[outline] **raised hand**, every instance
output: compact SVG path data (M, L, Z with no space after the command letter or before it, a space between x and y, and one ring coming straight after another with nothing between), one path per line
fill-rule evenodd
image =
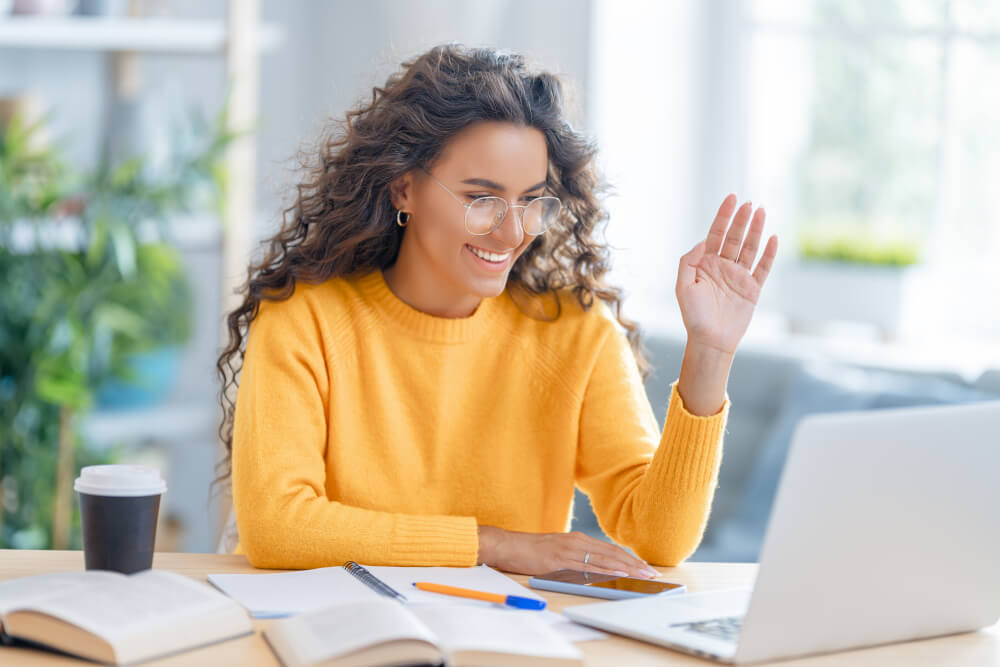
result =
M776 256L778 243L777 236L772 235L768 240L762 255L754 268L766 217L764 209L760 208L751 216L752 206L749 201L738 208L735 195L730 194L723 202L706 238L681 258L676 288L676 293L689 342L732 355L748 327L763 286ZM744 237L749 222L749 231Z

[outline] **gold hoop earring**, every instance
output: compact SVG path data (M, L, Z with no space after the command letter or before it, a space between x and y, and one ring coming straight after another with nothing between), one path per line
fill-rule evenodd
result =
M400 227L406 227L410 221L411 213L398 210L396 218L396 224ZM403 217L405 214L405 218Z

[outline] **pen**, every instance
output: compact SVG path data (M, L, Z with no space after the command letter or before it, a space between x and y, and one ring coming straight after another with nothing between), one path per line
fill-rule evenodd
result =
M485 592L439 584L427 582L414 582L413 586L420 590L492 602L522 609L540 610L545 608L547 603L543 600L539 600L525 597Z

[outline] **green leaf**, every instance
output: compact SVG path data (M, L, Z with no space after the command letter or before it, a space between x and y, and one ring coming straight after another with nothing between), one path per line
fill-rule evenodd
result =
M110 179L110 184L112 188L122 188L131 185L137 181L144 165L141 157L134 157L123 162L111 172Z
M879 239L863 233L838 232L824 235L813 234L804 236L800 244L800 254L805 259L828 261L835 261L876 266L889 266L904 267L918 263L920 258L919 244L903 239Z
M102 303L94 310L94 321L96 326L106 328L113 333L138 338L146 332L146 322L140 315L117 303Z
M109 238L108 224L105 219L100 218L95 220L91 228L90 241L86 250L86 257L85 261L88 268L93 270L100 266L106 255Z
M116 264L123 278L130 279L136 274L136 243L132 231L122 224L115 224L110 227L110 232Z
M54 404L71 406L76 409L82 409L88 407L92 401L92 395L86 375L81 369L73 368L68 355L59 356L46 358L38 367L35 379L36 392L41 399Z

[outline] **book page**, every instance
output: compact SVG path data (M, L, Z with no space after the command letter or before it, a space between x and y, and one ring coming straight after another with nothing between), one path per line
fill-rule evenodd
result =
M150 570L132 576L110 578L95 586L71 590L60 595L52 596L21 605L16 608L45 613L63 619L111 642L132 634L141 633L157 626L168 626L179 618L202 614L209 615L235 606L233 602L207 585L173 572Z
M544 610L539 613L542 619L563 638L575 643L606 638L610 636L604 632L585 625L580 624L573 621L561 613L553 612L549 610Z
M434 638L406 609L403 605L393 599L383 597L378 599L338 605L274 622L265 632L268 636L281 635L285 639L281 644L294 652L297 663L309 664L352 653L364 648L399 640L419 640L434 646Z
M0 615L6 614L10 610L19 606L36 602L46 598L63 595L79 589L91 586L98 588L108 583L127 579L126 575L107 571L75 571L42 574L0 581Z
M583 656L574 645L559 635L537 612L526 610L512 610L479 608L429 604L409 607L410 611L438 638L438 644L449 654L464 651L475 651L569 659L579 659Z

